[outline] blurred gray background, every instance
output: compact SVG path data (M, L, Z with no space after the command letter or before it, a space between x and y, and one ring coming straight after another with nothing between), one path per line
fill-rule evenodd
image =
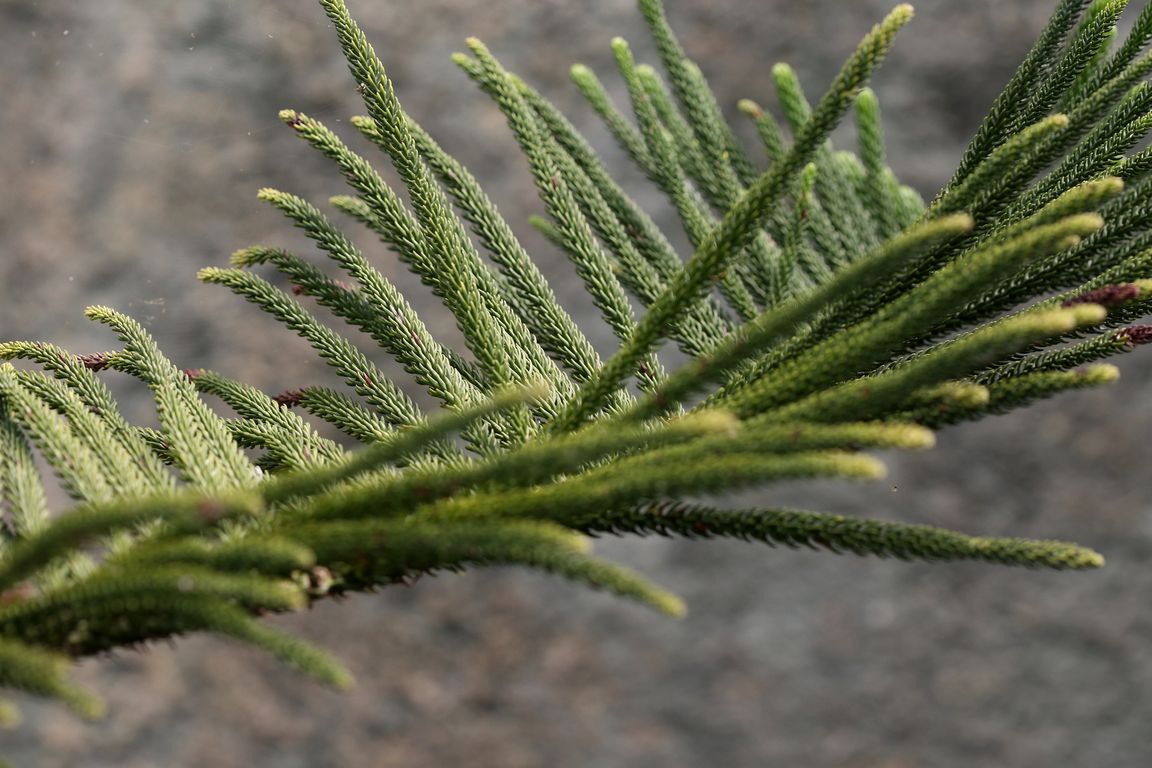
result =
M1146 469L1152 416L1152 353L1122 359L1123 382L1104 391L1069 396L1008 417L944 432L934 452L890 456L891 477L875 485L797 484L739 499L938 524L973 532L1075 539L1104 551L1109 567L1089 574L1042 573L971 565L928 566L714 542L602 541L599 552L635 566L686 597L691 613L680 623L537 574L503 571L439 577L277 620L345 658L360 682L351 694L333 694L246 649L202 637L82 663L77 675L109 697L111 715L102 725L85 726L57 708L28 703L24 728L0 736L1 753L24 766L635 766L789 765L817 768L894 768L968 766L1135 768L1152 764L1152 490ZM0 337L48 339L80 352L114 347L112 335L82 318L83 306L104 302L140 317L181 367L213 367L273 390L315 382L324 373L291 334L224 290L196 283L198 267L225 264L231 250L254 243L301 244L289 225L254 197L267 184L322 201L343 189L335 172L277 121L277 109L290 106L323 118L348 138L347 117L362 111L331 31L312 0L103 0L95 2L0 0ZM674 228L667 210L627 165L566 81L568 64L581 60L611 78L610 37L623 34L646 59L652 53L632 0L361 0L353 4L411 112L475 171L518 229L540 207L502 118L447 58L468 34L481 36L507 64L552 97L599 146L641 199ZM925 0L876 82L888 122L894 167L928 195L945 180L982 113L1045 21L1055 0ZM727 108L746 95L772 105L768 69L787 59L816 96L860 37L889 8L887 0L669 0L670 16ZM559 256L527 231L524 238L601 344L609 343ZM368 237L358 237L387 274L412 287ZM429 305L432 326L450 337L451 320ZM139 391L112 377L126 398ZM146 421L145 405L127 406Z

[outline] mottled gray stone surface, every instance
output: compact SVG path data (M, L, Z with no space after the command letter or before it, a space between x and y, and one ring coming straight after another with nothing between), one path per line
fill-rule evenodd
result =
M1034 573L978 566L931 566L768 550L741 544L603 541L599 552L632 564L686 596L692 612L682 623L530 573L494 572L438 578L279 621L347 659L361 683L351 694L334 695L245 649L202 637L80 665L79 676L109 696L112 715L97 727L79 724L57 708L29 704L24 729L0 737L3 754L26 766L636 766L786 765L819 768L893 768L970 766L1136 768L1152 763L1152 487L1147 474L1152 413L1152 356L1124 359L1124 382L1108 390L1072 396L990 422L946 431L932 453L891 456L891 478L869 486L796 484L743 499L942 524L976 532L1074 538L1105 551L1109 568L1093 574ZM197 285L194 271L254 242L301 243L286 223L253 198L259 186L272 185L319 200L342 190L337 175L277 122L276 111L289 105L337 123L361 110L330 31L309 0L0 1L0 337L50 339L82 352L112 347L115 339L80 315L85 304L108 303L141 317L181 366L212 366L273 390L313 382L321 373L301 343L221 289ZM502 120L447 59L473 33L574 117L657 214L668 213L608 142L566 81L567 64L580 59L610 77L609 38L623 34L647 57L651 52L630 0L363 1L354 3L411 113L474 169L518 228L539 206ZM886 110L897 171L929 195L946 178L981 114L1047 17L1053 0L926 0L875 84ZM744 95L772 103L767 72L776 60L789 60L816 93L862 33L887 10L881 0L669 0L670 14L727 107ZM553 251L526 232L566 302L588 315L579 287ZM433 328L451 339L451 319L430 307ZM386 272L412 287L364 237ZM610 336L589 319L601 345Z

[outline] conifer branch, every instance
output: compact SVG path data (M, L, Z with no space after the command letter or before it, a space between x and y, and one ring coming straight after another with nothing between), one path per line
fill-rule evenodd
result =
M615 510L609 515L592 515L572 521L574 527L592 534L653 534L691 538L734 538L796 548L825 549L837 553L936 561L978 560L1006 565L1060 569L1089 569L1103 566L1103 557L1088 549L1066 542L974 537L929 526L896 523L785 509L722 509L678 502L655 502L627 510Z
M621 340L629 339L637 324L625 290L608 255L596 240L592 227L573 194L572 179L563 175L557 164L560 152L554 141L547 137L508 74L479 40L472 39L468 42L479 66L470 67L468 58L458 54L453 60L479 83L499 106L528 161L539 193L548 210L559 237L559 244L566 251L607 323ZM653 355L647 354L634 362L643 386L650 389L663 375L662 367Z
M652 351L675 316L699 299L724 270L732 256L746 247L759 229L768 209L780 199L787 183L810 159L845 112L856 92L862 86L891 46L897 31L911 19L912 6L900 5L868 35L845 65L783 160L749 187L720 224L684 266L658 300L650 306L633 334L612 359L606 362L596 379L585 384L567 409L553 425L554 431L569 431L577 427L599 407L605 397L620 384L639 360Z
M162 355L151 336L131 318L107 307L90 307L85 311L89 318L110 326L125 345L124 351L111 357L111 366L142 379L153 391L159 418L167 434L170 453L192 485L211 491L252 484L255 480L252 464L246 458L224 428L223 423L198 396L188 378Z
M262 624L259 616L430 574L509 564L539 569L681 616L681 601L631 571L589 556L586 535L617 534L723 537L901 559L978 561L1054 569L1100 568L1100 554L1065 542L972 536L925 526L782 509L729 510L686 501L796 478L880 478L885 467L865 449L923 449L935 443L935 428L1003 412L1064 392L1107 384L1118 372L1102 360L1152 341L1152 328L1139 323L1152 309L1152 152L1133 150L1151 129L1152 13L1146 6L1117 52L1108 56L1124 0L1065 0L978 130L952 180L929 206L889 168L878 96L865 86L912 12L901 4L867 35L814 107L788 65L771 70L791 142L774 116L747 99L736 106L754 121L769 167L758 174L697 65L676 38L660 0L639 0L663 70L638 63L622 38L611 46L632 114L626 116L588 66L572 67L572 80L620 144L677 212L694 253L684 258L563 113L473 38L454 62L496 102L524 156L547 215L529 219L569 260L621 345L603 362L478 181L400 106L384 66L341 0L321 0L368 108L352 125L388 156L404 187L394 191L369 162L313 117L285 109L280 120L337 167L351 190L329 202L368 228L452 311L467 348L458 351L434 338L412 305L338 226L303 198L268 188L259 192L317 245L342 276L278 247L254 246L234 253L231 268L206 267L200 280L229 287L304 339L343 381L336 389L304 381L276 396L214 371L177 368L138 322L105 306L87 312L119 335L122 350L79 355L39 342L0 342L0 358L34 366L0 365L0 686L59 700L87 718L100 715L100 703L66 679L67 660L191 632L213 632L252 644L336 688L350 685L349 673L325 653ZM399 363L442 407L428 414L357 345L313 314L309 301L323 306ZM126 372L147 384L154 396L159 428L130 425L101 379L106 369ZM53 516L40 466L48 467L76 506ZM857 152L835 149L828 136L854 106ZM669 339L691 359L667 371L657 351ZM363 445L352 451L318 432L317 419ZM278 272L283 289L253 272L264 264ZM201 397L211 395L235 413L225 419ZM15 715L0 701L0 721Z
M321 4L335 27L353 76L362 87L365 105L380 129L384 148L409 191L417 217L429 242L429 255L435 258L445 277L442 282L445 302L457 317L458 325L493 386L500 387L512 383L507 348L503 345L491 314L482 304L474 273L465 267L464 255L470 248L457 225L442 192L420 157L403 112L381 62L341 0L321 0Z
M996 99L965 152L959 167L946 189L950 190L966 180L967 176L1000 144L1013 133L1022 106L1027 104L1027 95L1033 91L1037 80L1049 65L1055 53L1084 10L1089 0L1061 0L1052 17L1021 65Z
M947 406L910 414L909 418L933 429L994 414L1001 414L1068 391L1098 387L1115 382L1119 376L1119 371L1114 365L1096 364L1073 370L1040 370L1002 379L988 385L988 396L986 402L978 404L951 403Z

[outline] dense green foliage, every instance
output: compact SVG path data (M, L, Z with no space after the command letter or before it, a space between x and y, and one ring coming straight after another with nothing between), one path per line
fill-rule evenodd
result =
M423 573L509 563L539 568L679 614L680 601L634 573L590 556L586 538L604 533L734 538L868 555L1080 569L1103 565L1097 553L1063 542L983 538L927 527L786 509L721 509L688 500L796 477L876 478L884 469L864 448L928 448L936 427L1006 411L1064 391L1108 383L1117 370L1098 361L1152 339L1152 328L1127 325L1152 309L1152 153L1133 150L1152 127L1151 7L1142 10L1128 39L1113 47L1122 1L1065 0L980 127L951 183L927 205L887 167L877 98L865 85L913 13L901 4L866 36L822 97L811 105L791 68L778 64L772 73L785 126L754 102L739 103L764 143L754 155L739 144L697 65L682 50L657 0L639 2L661 56L662 71L636 62L623 39L611 44L633 115L616 107L591 69L573 67L575 83L624 148L677 211L694 253L680 255L561 113L473 39L455 61L499 107L527 160L546 213L531 221L565 252L620 347L602 361L475 179L404 111L378 58L340 0L322 0L368 111L352 123L389 160L404 185L404 197L322 123L292 110L280 114L287 127L337 165L352 191L329 202L376 234L453 312L467 350L453 350L437 341L405 298L322 211L296 196L268 188L259 194L314 240L326 263L266 245L239 250L228 268L204 268L201 280L231 289L300 334L343 379L344 391L316 386L272 396L213 371L181 371L134 320L108 307L87 310L122 342L115 352L79 355L37 341L0 343L0 356L34 365L0 367L0 489L6 522L0 544L0 685L59 699L87 717L100 714L100 702L67 681L70 659L202 629L251 642L333 686L351 681L338 662L258 621L265 612L296 610L326 596L399 582ZM311 306L321 306L371 338L440 403L442 413L427 414L351 340L318 319ZM154 392L159 430L128 424L98 373L106 368L136 376ZM77 506L50 515L38 466L47 466ZM835 150L828 135L854 110L858 151ZM690 360L668 371L658 352L670 341ZM221 400L233 414L221 417L203 396Z

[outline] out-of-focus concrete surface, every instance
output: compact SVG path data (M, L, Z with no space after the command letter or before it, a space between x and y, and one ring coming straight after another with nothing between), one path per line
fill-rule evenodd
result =
M360 682L350 694L333 694L246 649L200 637L80 664L79 677L108 696L112 715L102 725L82 725L58 708L27 703L24 728L0 737L0 753L22 766L626 766L792 765L813 768L896 768L969 766L1137 768L1152 761L1152 487L1147 474L1152 416L1152 355L1137 353L1122 361L1123 383L943 434L936 451L891 457L891 478L869 486L793 484L744 499L944 525L975 532L1077 539L1106 553L1109 567L1090 574L1039 573L984 566L907 564L722 543L603 541L598 551L633 565L687 597L691 615L679 623L536 574L503 571L439 577L278 621L345 658ZM301 244L289 225L253 198L258 187L270 184L320 202L343 189L333 170L278 123L276 110L290 106L327 119L345 136L358 98L319 8L310 0L0 1L0 337L48 339L82 352L114 347L112 335L81 317L85 304L108 303L142 319L181 366L217 368L273 390L308 383L323 373L293 336L221 289L198 285L194 272L253 242ZM539 205L503 120L447 59L473 33L553 99L593 138L640 197L674 226L658 199L612 147L565 79L569 63L583 60L613 82L608 39L623 34L649 59L651 50L631 0L381 0L354 4L410 112L473 168L519 230ZM1054 0L925 0L876 82L888 122L895 168L928 195L945 180L977 121L1045 21ZM669 0L670 15L727 107L745 95L772 104L768 70L776 60L790 61L815 96L862 34L888 9L883 0ZM525 232L565 299L589 316L578 286L554 252ZM359 237L389 275L412 288L367 237ZM450 336L451 320L429 306L432 327ZM600 343L610 337L588 316Z

